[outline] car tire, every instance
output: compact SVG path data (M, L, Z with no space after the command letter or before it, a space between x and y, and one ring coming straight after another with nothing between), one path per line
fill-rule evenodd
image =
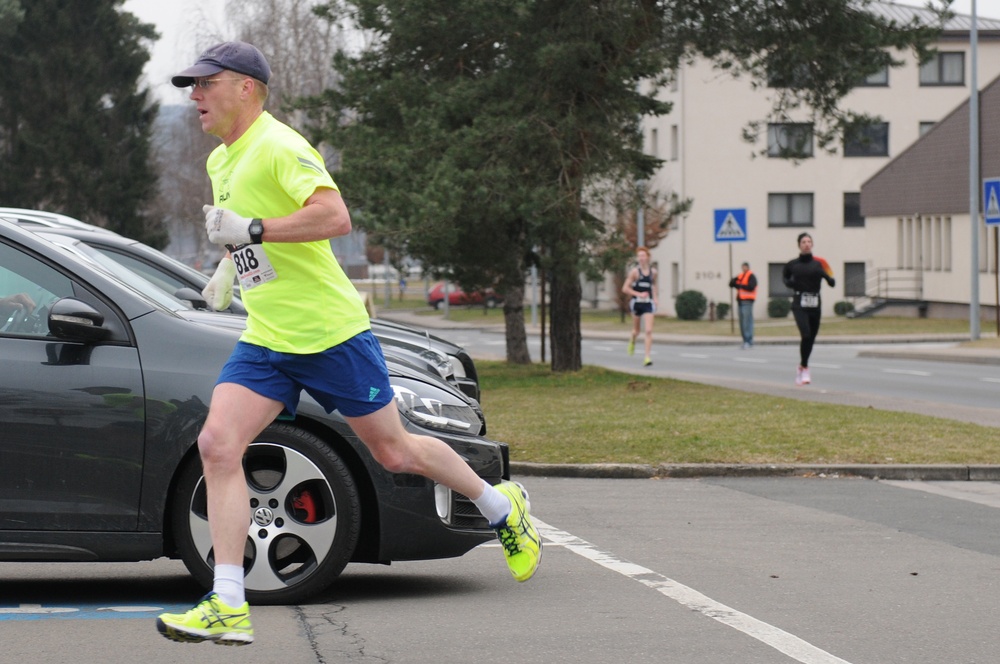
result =
M244 554L246 596L251 604L297 604L326 589L342 571L351 558L359 538L361 514L358 489L348 467L332 448L313 434L285 424L271 424L249 447L243 459L250 496L250 524ZM214 558L208 524L204 482L200 460L196 455L183 470L172 498L172 524L179 553L191 574L205 587L212 586Z

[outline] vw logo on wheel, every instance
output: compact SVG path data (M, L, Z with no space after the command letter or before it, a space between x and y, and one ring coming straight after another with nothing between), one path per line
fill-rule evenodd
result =
M264 527L270 525L274 519L274 514L272 510L266 507L261 507L255 510L253 517L254 522L259 526Z

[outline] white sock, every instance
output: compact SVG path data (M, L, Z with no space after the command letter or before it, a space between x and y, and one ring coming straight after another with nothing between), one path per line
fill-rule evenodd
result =
M509 498L484 480L483 483L485 488L482 495L477 499L473 501L476 506L487 520L491 526L495 526L504 522L511 511L512 507Z
M244 577L244 568L240 565L216 564L214 568L214 577L213 590L223 602L231 607L240 608L245 602Z

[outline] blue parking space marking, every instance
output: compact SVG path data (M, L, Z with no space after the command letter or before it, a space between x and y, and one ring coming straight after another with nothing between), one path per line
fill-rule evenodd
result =
M184 612L190 608L190 604L138 605L112 605L86 604L74 605L70 603L63 603L47 605L25 603L16 605L0 605L0 621L61 620L94 620L152 618L163 612Z

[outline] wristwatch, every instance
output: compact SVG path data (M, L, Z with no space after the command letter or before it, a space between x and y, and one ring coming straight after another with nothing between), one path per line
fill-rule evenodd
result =
M250 224L248 230L252 244L261 244L264 230L261 218L253 218Z

